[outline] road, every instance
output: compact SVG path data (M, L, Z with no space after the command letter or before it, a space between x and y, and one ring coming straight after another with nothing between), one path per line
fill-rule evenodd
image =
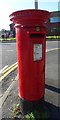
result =
M1 64L2 64L0 70L0 77L1 75L0 80L0 86L2 86L2 91L1 90L0 95L1 97L10 85L12 81L13 81L17 74L17 60L16 47L16 43L0 43L0 49L1 47L0 52L1 58L0 56L0 61L2 61ZM60 60L58 60L58 58L60 59L58 56L60 51L60 49L58 49L58 47L60 48L60 42L54 41L50 42L52 41L47 41L46 44L47 53L46 56L46 84L51 85L49 86L53 85L52 86L57 88L60 87L59 85L58 87L58 72L59 74L58 69L59 68L60 71L60 66L58 67L59 63L60 64ZM2 85L1 84L2 81Z
M5 92L10 85L12 81L12 79L13 81L17 74L17 68L16 70L17 66L17 62L16 64L17 60L16 49L16 43L0 43L0 57L1 55L0 60L1 63L0 66L1 64L0 69L0 77L1 75L0 80L0 89L2 85L2 91L0 91L0 96Z
M60 54L59 56L60 52L60 42L54 41L50 42L52 41L47 41L46 44L46 74L45 78L46 76L45 83L45 101L46 101L53 104L53 105L60 106L60 101L59 103L60 95L60 73L59 75L60 67ZM12 80L13 82L17 74L17 62L16 64L17 60L16 47L16 43L0 43L0 57L1 55L0 60L1 65L0 68L0 77L1 75L0 80L0 98L2 98L3 97L5 92L7 93L10 88L11 83L13 83ZM9 113L12 106L11 106L12 103L13 106L14 101L15 102L13 98L12 100L12 96L10 96L12 101L12 102L10 100L10 98L7 103L5 102L4 101L5 105L4 104L2 108L3 112L3 117L9 116L7 115L7 111ZM15 90L14 95L17 94ZM10 106L9 104L10 101ZM14 87L13 89L15 89ZM14 96L13 97L14 99Z
M17 61L16 48L16 43L0 43L1 51L2 53L0 59L2 58L2 67L1 65L2 68L8 65L9 66L16 62Z
M47 42L47 48L48 50L46 56L46 77L45 82L46 86L45 93L45 98L47 102L48 100L48 102L53 104L57 106L60 106L60 42L55 42L57 41L53 42L49 41L51 42Z
M60 70L60 42L47 42L47 49L51 49L53 51L48 52L50 51L47 52L46 58L47 56L46 61L46 78L47 78L51 81L52 79L52 86L54 83L54 87L55 85L58 89L58 86L60 88L59 84L60 76L59 72ZM57 50L57 48L58 48L58 49ZM51 85L51 82L50 83Z
M0 70L6 66L9 66L15 63L17 60L16 46L16 43L0 43L0 54L1 58L0 56L0 61L2 61L2 66L0 66ZM46 49L52 49L60 47L57 45L60 45L60 42L54 41L56 42L52 41L54 42L48 41L46 43Z
M17 57L16 48L16 43L0 43L0 49L1 47L0 52L1 57L0 58L0 62L2 59L2 65L0 69L0 71L3 67L12 65L13 64L17 61ZM58 48L58 43L60 46L60 41L59 43L55 41L56 42L47 41L46 44L46 49L49 49Z

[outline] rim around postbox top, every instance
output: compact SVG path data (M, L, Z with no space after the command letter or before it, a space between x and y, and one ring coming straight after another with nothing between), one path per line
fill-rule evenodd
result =
M18 24L31 23L35 23L33 22L37 23L36 22L40 23L44 23L47 22L48 18L49 20L50 13L48 11L42 10L32 9L28 9L30 10L22 10L14 12L9 16L11 21L13 21L13 23Z

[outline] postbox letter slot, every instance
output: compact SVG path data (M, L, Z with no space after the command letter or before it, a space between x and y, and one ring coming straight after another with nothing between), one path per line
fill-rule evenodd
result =
M44 34L42 33L31 33L30 36L32 38L36 38L40 37L44 38Z

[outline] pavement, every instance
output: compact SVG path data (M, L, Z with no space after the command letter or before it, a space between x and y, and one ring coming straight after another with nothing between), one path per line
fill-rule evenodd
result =
M0 40L0 43L12 43L16 42L16 40Z
M18 94L18 84L17 75L15 79L11 84L9 88L8 88L6 92L3 96L1 101L0 102L0 106L1 104L0 109L2 106L2 117L0 114L0 118L3 117L1 120L10 120L8 119L12 120L16 120L14 119L19 120L23 120L23 115L20 111L19 114L15 116L14 114L12 117L12 113L13 109L12 111L14 105L20 104L19 94L18 96L19 92ZM45 103L44 101L45 105L44 103L46 109L45 110L46 114L47 112L48 118L48 119L51 118L49 119L53 119L56 120L54 119L59 120L60 118L60 107L58 103L58 98L59 100L58 95L55 91L53 91L48 89L46 85L45 92ZM2 100L2 105L1 103ZM60 95L59 96L60 98Z

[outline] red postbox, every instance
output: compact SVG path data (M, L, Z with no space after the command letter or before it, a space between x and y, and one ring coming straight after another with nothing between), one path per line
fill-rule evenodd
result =
M45 21L46 23L49 17L49 13L48 11L32 9L30 10L24 10L15 12L10 15L10 20L14 22L12 23L15 23L16 31L16 38L17 48L18 64L18 77L19 93L20 99L22 111L29 111L35 109L35 106L38 110L37 106L39 106L39 105L42 100L44 96L45 90L45 59L46 43L46 32Z

